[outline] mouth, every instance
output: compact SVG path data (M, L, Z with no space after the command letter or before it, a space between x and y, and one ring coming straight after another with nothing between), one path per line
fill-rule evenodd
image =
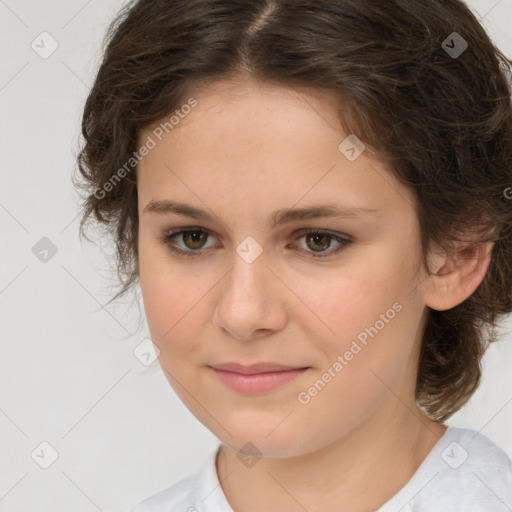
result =
M270 392L294 380L305 373L311 367L290 366L273 363L264 362L250 365L243 365L236 363L224 363L212 365L210 367L222 383L234 391L245 394L258 394Z

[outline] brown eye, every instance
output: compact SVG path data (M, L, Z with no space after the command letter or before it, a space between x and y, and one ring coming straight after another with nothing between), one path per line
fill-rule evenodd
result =
M308 247L316 252L320 252L325 250L329 248L331 243L332 236L324 234L313 233L305 236L305 240Z
M300 241L298 245L302 252L313 258L325 258L333 256L346 249L352 242L350 238L342 236L340 234L327 231L323 231L311 229L304 229L295 234L295 240ZM332 247L333 241L335 245Z
M196 257L204 257L208 256L207 250L219 246L214 244L215 236L212 236L209 231L196 227L185 228L168 231L157 237L171 252L181 256ZM302 240L299 244L300 252L308 254L311 258L324 258L332 256L342 251L349 246L352 242L351 238L346 238L337 233L307 229L302 229L293 237L295 241ZM334 249L332 245L333 240L335 244Z
M179 229L168 231L158 237L169 250L176 254L184 256L199 256L206 250L212 247L209 239L211 238L209 232L200 228L190 227L192 228Z
M203 231L187 231L182 234L182 239L185 245L190 249L201 249L208 237L207 233Z

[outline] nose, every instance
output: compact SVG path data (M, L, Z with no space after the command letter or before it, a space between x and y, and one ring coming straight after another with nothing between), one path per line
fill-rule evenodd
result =
M233 254L232 269L222 282L214 315L215 324L228 332L232 337L242 340L249 340L283 329L289 317L284 304L285 296L283 286L267 266L267 259L264 252L255 261L248 263L236 253Z

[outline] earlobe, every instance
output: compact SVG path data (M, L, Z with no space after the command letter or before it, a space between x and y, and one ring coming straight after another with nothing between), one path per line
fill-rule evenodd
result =
M434 274L427 278L425 293L425 303L432 309L440 311L451 309L466 300L478 287L484 278L489 265L494 244L493 242L481 244L469 243L458 243L456 252L450 253L439 253L431 256L431 270Z

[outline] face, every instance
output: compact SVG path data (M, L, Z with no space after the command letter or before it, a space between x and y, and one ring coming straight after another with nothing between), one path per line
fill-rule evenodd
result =
M192 92L196 106L182 109L179 121L165 131L156 124L140 134L140 145L150 137L157 143L138 165L139 251L140 282L149 329L159 353L159 362L173 388L192 413L223 442L236 451L250 441L265 456L292 456L320 449L368 424L372 418L390 418L402 406L396 396L413 407L417 357L425 309L420 262L420 233L412 193L396 180L382 163L351 150L347 137L337 126L334 99L326 93L289 89L274 85L222 81ZM225 362L247 366L264 361L296 370L269 373L270 367L253 369L251 375L215 370Z

